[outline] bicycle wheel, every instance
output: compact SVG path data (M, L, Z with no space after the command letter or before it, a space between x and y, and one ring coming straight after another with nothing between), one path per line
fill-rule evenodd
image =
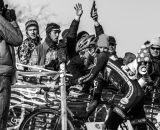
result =
M20 126L19 130L61 130L61 117L59 112L55 110L51 109L46 109L42 108L44 109L38 109L32 112L25 118ZM74 128L71 122L69 121L71 120L67 120L67 128L68 126L67 130L74 130Z
M146 119L146 123L147 127L148 130L158 130L155 126L150 120Z
M146 118L146 122L145 123L147 127L147 130L157 130L157 129L152 122L147 119ZM130 130L128 127L126 122L122 122L124 123L120 124L118 130Z

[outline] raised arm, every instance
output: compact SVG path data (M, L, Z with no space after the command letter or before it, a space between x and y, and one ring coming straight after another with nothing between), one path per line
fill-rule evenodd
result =
M76 15L70 26L68 34L68 37L75 38L76 38L79 25L80 19L83 13L82 4L78 3L79 4L76 4L74 8L76 12Z
M17 46L21 45L23 40L23 36L18 25L16 21L16 17L15 12L14 10L10 10L10 12L13 12L9 15L11 16L6 16L8 19L7 19L0 15L0 35L2 39L0 40L5 40L7 43L12 45L13 46ZM10 21L8 21L9 17L10 19Z
M95 1L93 1L93 3L90 14L91 18L93 19L95 28L96 36L98 36L105 33L104 32L104 31L98 20L98 15Z

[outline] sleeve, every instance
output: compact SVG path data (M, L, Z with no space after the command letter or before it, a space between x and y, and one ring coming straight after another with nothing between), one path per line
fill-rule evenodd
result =
M27 56L28 48L28 42L26 41L24 41L21 46L18 47L18 52L19 62L23 64L28 64L28 54Z
M70 26L68 36L66 37L72 38L76 38L79 25L79 21L73 20Z
M106 53L101 53L96 57L98 58L95 58L94 64L92 69L91 69L90 73L83 77L82 77L79 79L80 83L87 83L93 81L96 77L106 64L108 60L108 55L107 57Z
M75 51L76 44L77 30L78 32L79 21L73 20L70 26L68 36L67 34L66 41L67 51L69 59L73 58L76 54L76 49Z
M98 36L105 33L104 32L104 31L101 25L99 24L100 25L96 26L95 27L96 36Z
M5 41L13 46L18 46L22 44L23 38L22 34L19 28L17 23L15 21L11 23L6 20L0 15L0 32L1 38L2 36Z

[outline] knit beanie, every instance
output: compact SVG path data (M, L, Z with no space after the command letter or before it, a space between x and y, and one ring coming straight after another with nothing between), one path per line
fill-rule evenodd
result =
M39 26L37 21L35 20L30 20L26 22L25 25L26 31L28 28L28 27L32 26L36 26L39 31Z
M62 33L62 37L63 39L67 37L69 30L70 29L65 29Z
M49 34L52 30L56 30L61 31L60 28L60 26L58 24L54 23L51 23L47 24L46 30L46 34Z
M152 47L153 46L160 47L160 37L155 38L151 39L150 43Z

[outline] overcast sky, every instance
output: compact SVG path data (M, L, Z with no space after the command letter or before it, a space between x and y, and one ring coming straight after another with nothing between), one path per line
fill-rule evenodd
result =
M112 35L116 38L117 42L117 51L118 55L123 57L125 52L130 51L134 53L136 53L139 49L142 44L147 40L149 40L153 37L155 37L159 36L160 32L160 18L159 14L160 10L160 0L96 0L97 7L98 9L99 21L103 27L106 34L111 35ZM35 12L43 5L47 5L48 10L46 11L56 14L52 19L49 19L54 22L58 22L62 24L62 29L66 28L68 27L75 16L75 14L74 5L79 2L82 3L83 8L84 12L80 23L79 31L85 30L92 34L94 33L93 22L90 17L90 11L92 3L92 0L9 0L13 4L17 4L20 6L24 7L28 5L28 2L31 6L34 13Z

